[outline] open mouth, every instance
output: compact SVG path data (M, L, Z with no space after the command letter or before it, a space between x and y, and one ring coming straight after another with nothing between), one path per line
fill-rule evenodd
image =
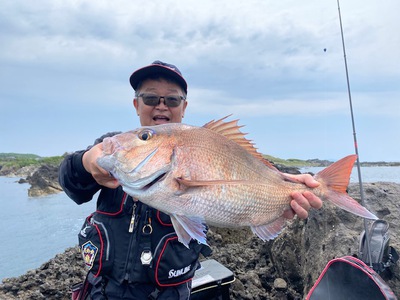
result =
M133 180L130 179L133 174L126 173L122 176L121 181L126 183L127 186L133 190L139 191L140 190L142 191L147 190L154 186L156 184L162 181L166 176L170 170L170 166L166 165L165 167L155 172L150 175Z
M169 122L170 120L171 119L166 116L161 115L157 115L153 117L153 121L158 122Z
M162 173L158 176L153 179L155 180L153 180L144 186L143 187L143 188L141 189L146 190L150 188L158 182L162 181L166 176L167 172L163 172L165 173Z

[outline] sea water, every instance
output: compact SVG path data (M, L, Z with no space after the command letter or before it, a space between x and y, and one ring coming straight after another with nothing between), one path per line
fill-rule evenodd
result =
M383 167L361 167L361 178L362 182L380 182L378 181L400 183L400 167L381 166ZM306 167L304 168L299 168L302 173L312 172L311 173L315 174L325 168L321 167ZM359 182L359 178L358 169L354 167L351 174L350 178L350 182Z
M66 249L76 245L78 241L77 235L85 219L95 208L95 200L81 205L74 203L65 193L35 198L28 197L29 184L17 184L18 178L0 177L0 279L18 276L24 274L29 270L37 268L41 265ZM386 181L400 183L400 167L367 167L361 168L362 182L369 182ZM358 169L354 168L351 177L351 182L358 182ZM300 171L316 173L323 168L304 168Z
M61 193L44 197L28 197L29 184L17 184L18 178L0 177L0 279L22 275L31 269L37 268L42 264L68 248L77 244L78 239L77 235L85 219L95 208L95 201L79 205L68 198L65 193Z

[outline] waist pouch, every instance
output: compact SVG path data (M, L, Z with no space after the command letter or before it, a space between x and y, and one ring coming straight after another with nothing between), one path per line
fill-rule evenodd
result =
M195 241L191 241L188 248L180 242L174 230L169 216L145 205L139 203L134 211L136 223L133 231L129 231L132 214L132 208L126 211L122 209L116 213L112 214L97 211L86 218L78 236L81 252L87 269L96 277L106 275L110 276L117 280L124 280L129 275L129 282L144 283L152 283L161 288L180 285L191 280L199 264L198 260L200 253L207 256L205 249L210 249Z
M179 241L177 236L174 232L164 236L159 242L154 251L153 262L149 265L148 272L150 279L158 286L162 288L179 285L192 280L193 276L200 265L198 261L199 255L202 251L203 245L198 243L197 241L193 241L190 243L188 248Z
M103 222L96 220L93 214L87 217L78 235L80 249L86 268L96 276L102 275L108 272L112 269L114 255L112 236L109 232L107 225Z

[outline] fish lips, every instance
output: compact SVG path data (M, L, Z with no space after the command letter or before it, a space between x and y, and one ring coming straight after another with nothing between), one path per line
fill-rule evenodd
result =
M119 163L117 158L113 155L105 155L107 156L100 157L97 161L98 165L110 173L114 177L118 180L121 185L129 187L130 191L134 190L138 192L147 190L157 183L163 180L169 172L171 170L171 166L169 164L149 175L150 176L141 177L140 173L139 173L134 170L130 172L125 172L118 167Z
M119 180L122 185L125 186L129 187L130 190L142 191L146 191L148 190L156 184L161 182L164 178L165 179L170 170L171 169L169 165L168 165L163 168L155 172L148 176L139 178L136 180L132 180L135 174L125 174L121 176Z
M116 158L112 155L104 155L106 156L99 157L97 160L97 164L102 168L107 171L115 177L115 172Z

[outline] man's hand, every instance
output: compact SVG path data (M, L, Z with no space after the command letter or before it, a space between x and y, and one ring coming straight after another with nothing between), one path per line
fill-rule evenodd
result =
M113 177L107 171L102 168L97 164L97 160L102 154L102 143L99 143L83 154L82 161L84 167L88 172L92 174L93 178L95 179L97 183L103 186L114 189L118 187L119 185L118 181Z
M312 208L319 209L322 207L322 203L321 199L310 191L307 191L302 193L298 192L292 192L290 196L294 199L290 203L291 209L285 211L284 216L286 218L291 219L297 214L299 218L304 219L308 218L308 211ZM284 175L290 177L299 182L306 184L308 187L313 188L317 187L321 184L313 178L310 174L302 174L298 175L286 174Z

